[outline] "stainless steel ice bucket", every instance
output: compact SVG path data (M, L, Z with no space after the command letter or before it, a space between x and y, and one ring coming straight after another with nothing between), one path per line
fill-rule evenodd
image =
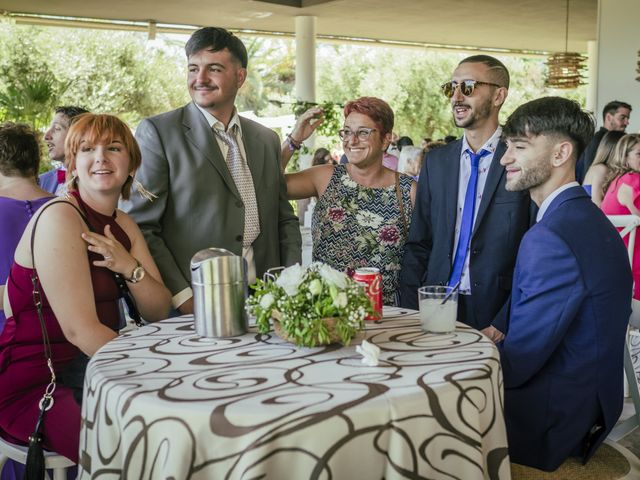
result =
M247 332L247 314L245 310L245 300L248 294L247 283L247 268L245 259L224 249L216 248L209 248L197 252L191 260L191 278L194 300L195 330L199 336L214 338L236 336Z

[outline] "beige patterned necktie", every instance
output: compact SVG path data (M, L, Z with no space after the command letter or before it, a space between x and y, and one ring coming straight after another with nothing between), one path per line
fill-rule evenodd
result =
M228 147L226 159L227 164L232 177L244 204L245 208L245 219L243 239L243 247L250 247L260 233L260 229L258 209L254 186L252 176L247 164L242 156L234 133L235 125L229 133L215 127L213 130Z

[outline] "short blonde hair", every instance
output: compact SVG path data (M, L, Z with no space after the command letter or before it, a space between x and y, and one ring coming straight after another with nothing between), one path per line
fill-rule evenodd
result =
M77 152L83 140L93 143L100 141L109 143L117 139L124 145L130 157L129 172L135 172L141 164L141 151L129 127L121 120L114 115L85 113L74 118L65 140L65 162L67 166L67 180L70 180L69 176L75 167ZM122 197L126 200L130 198L133 179L130 175L122 188ZM69 188L73 190L77 188L76 181L70 183Z

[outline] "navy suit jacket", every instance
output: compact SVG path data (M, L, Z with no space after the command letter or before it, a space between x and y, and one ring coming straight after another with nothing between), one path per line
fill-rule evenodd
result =
M506 423L511 461L545 470L554 470L570 455L589 457L610 431L620 415L623 399L623 350L628 320L631 312L632 277L626 250L618 232L581 187L572 187L562 192L551 203L543 218L525 234L519 249L514 276L508 330L504 341L499 347L504 377ZM593 426L603 427L590 434Z
M517 250L522 237L529 226L531 203L528 192L510 192L505 189L505 171L499 162L505 151L505 145L501 141L496 150L487 177L470 244L470 271L471 293L476 324L471 326L481 329L492 324L502 332L505 328L508 301ZM460 139L447 145L428 152L425 158L419 180L413 217L402 264L399 290L401 307L418 309L417 289L424 285L446 285L451 274L457 209L459 175L462 140Z
M57 175L58 169L53 169L44 173L39 176L39 185L42 189L51 193L55 194L58 184L58 180Z

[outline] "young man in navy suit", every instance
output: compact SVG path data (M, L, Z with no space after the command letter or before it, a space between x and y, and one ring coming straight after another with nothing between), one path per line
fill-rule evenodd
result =
M58 196L62 195L66 193L65 182L66 169L64 164L65 158L64 143L73 118L88 111L80 107L74 106L61 106L56 108L54 117L51 125L45 133L44 139L46 144L50 160L57 163L56 168L48 171L39 176L39 184L42 189Z
M482 331L495 341L500 341L504 330L513 269L520 239L529 225L530 198L527 192L507 192L504 187L506 177L500 159L504 151L498 118L500 110L508 95L509 74L505 66L496 57L477 55L462 60L453 73L451 80L442 85L443 92L450 100L455 125L464 129L463 138L427 153L419 178L415 207L402 265L399 290L401 307L418 308L417 289L424 285L457 285L459 289L458 319Z
M523 237L517 256L506 337L499 347L504 377L506 423L511 461L549 471L556 470L568 456L580 456L586 461L608 434L620 415L623 399L623 351L631 301L632 278L626 250L618 232L575 180L575 162L593 134L593 122L576 102L557 97L536 99L521 106L510 116L503 129L503 136L507 141L507 149L501 161L507 173L506 190L513 192L528 191L538 207L537 222Z

